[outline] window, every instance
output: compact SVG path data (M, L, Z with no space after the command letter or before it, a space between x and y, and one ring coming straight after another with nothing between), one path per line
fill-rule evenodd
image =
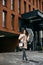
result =
M20 13L20 12L21 8L20 10L21 6L21 0L18 0L18 13Z
M6 27L6 11L3 11L2 16L2 27Z
M34 6L34 0L32 1L33 3Z
M31 10L31 5L29 5L29 13Z
M4 6L6 6L6 0L2 0L3 7Z
M14 0L11 0L11 10L14 10Z
M36 0L36 6L38 9L38 0Z
M41 11L41 0L39 0L39 8Z
M26 2L24 2L24 13L26 13Z
M18 19L19 27L18 31L21 32L22 22L21 24L22 21L19 17Z
M14 30L14 15L12 13L11 18L11 20L12 30Z

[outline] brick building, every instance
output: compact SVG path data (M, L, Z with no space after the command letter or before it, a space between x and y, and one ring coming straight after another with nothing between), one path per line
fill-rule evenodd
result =
M43 5L42 0L0 0L0 51L6 51L11 50L9 51L14 51L15 48L18 44L18 39L17 39L20 32L19 29L19 19L21 18L21 14L22 14L35 10L39 9L42 13L43 11Z
M43 0L42 2L42 12L43 10Z

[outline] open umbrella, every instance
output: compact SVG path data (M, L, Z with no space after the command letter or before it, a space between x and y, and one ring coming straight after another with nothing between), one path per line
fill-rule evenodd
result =
M30 36L29 40L30 42L30 44L33 40L34 36L34 34L31 28L26 28L26 29L28 32Z

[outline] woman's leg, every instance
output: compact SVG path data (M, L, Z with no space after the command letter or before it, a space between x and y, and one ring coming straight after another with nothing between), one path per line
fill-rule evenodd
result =
M25 57L26 62L27 60L26 51L24 47L23 50L23 61Z
M24 48L22 49L23 53L23 58L22 58L24 61L24 56L25 58L24 53Z
M24 49L24 55L26 62L28 60L27 57L26 53L26 49Z

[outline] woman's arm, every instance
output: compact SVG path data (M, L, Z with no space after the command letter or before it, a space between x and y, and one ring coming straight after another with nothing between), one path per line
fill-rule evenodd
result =
M29 36L28 34L27 41L29 41Z
M20 40L24 37L23 34L20 34L18 39Z

